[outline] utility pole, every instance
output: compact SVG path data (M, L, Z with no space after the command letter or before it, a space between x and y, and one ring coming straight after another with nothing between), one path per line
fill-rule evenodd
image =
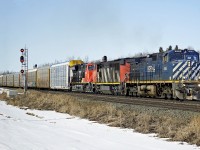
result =
M27 50L26 45L24 49L23 48L20 50L21 54L20 58L21 66L21 71L20 71L22 76L24 80L24 93L25 95L28 87L27 85L28 73L28 48Z

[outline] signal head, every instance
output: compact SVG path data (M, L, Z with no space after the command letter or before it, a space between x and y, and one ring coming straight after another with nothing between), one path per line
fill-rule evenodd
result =
M24 49L19 50L23 53L24 51Z
M24 61L24 56L21 56L20 58L20 62L23 63Z
M23 68L20 72L23 74L24 72Z

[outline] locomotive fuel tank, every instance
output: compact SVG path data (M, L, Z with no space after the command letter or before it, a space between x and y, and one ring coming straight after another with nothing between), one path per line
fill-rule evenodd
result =
M142 85L138 86L138 95L141 96L145 96L156 97L156 86L154 85Z

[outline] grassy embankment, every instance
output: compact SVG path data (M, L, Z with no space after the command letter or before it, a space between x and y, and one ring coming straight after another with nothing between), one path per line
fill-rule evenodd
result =
M15 99L7 98L5 94L0 95L0 99L6 100L8 104L17 106L21 107L25 106L31 109L50 110L56 110L54 111L65 113L98 122L107 124L110 126L135 129L135 131L146 133L157 133L159 137L168 138L172 140L179 141L183 141L200 146L200 114L191 112L174 110L169 110L150 107L140 106L135 106L116 104L94 101L90 99L86 99L79 97L74 97L70 96L65 93L54 94L46 92L42 92L30 90L27 96L19 95Z

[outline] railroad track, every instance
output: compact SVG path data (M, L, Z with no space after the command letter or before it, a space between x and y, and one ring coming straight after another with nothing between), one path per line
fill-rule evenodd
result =
M132 97L119 96L109 95L105 95L89 93L70 92L63 91L45 90L40 90L34 89L41 92L46 92L54 94L60 94L58 93L65 94L76 97L81 98L92 100L101 101L113 103L125 104L130 105L138 105L145 106L154 107L162 109L170 109L187 111L196 112L200 112L200 101L194 101L184 100L186 101L169 100L154 98L150 98Z
M123 104L132 105L138 105L154 107L166 109L170 109L179 110L196 112L200 112L200 102L198 101L192 101L186 100L186 101L168 100L152 98L148 98L132 97L119 96L107 95L96 94L88 93L67 92L65 92L65 93L68 95L73 96L80 98L80 97L83 98L91 100L102 101L106 102ZM54 93L61 93L63 94L64 92L60 91L49 91L47 92Z

